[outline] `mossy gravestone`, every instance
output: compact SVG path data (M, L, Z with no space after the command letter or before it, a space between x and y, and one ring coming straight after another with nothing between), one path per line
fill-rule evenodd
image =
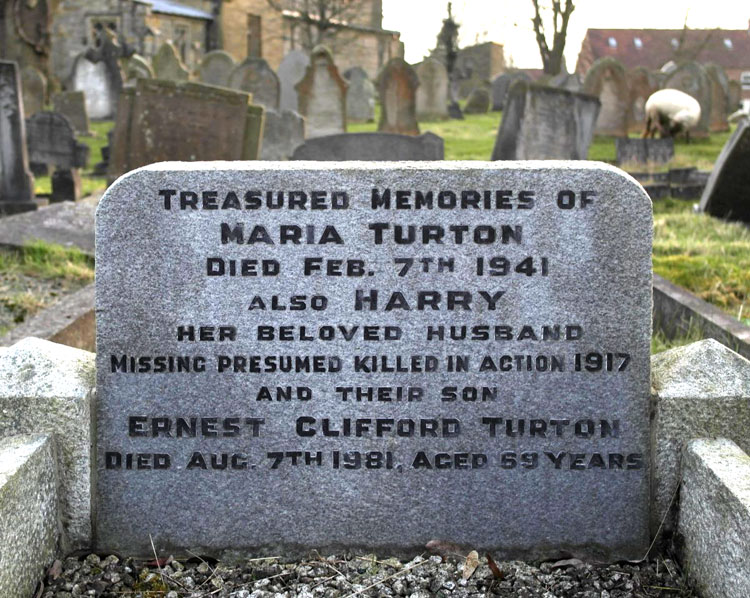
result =
M359 546L375 551L416 552L435 539L508 557L577 556L609 560L642 558L648 546L648 416L651 303L651 205L641 186L615 168L595 163L298 163L166 163L145 167L118 180L101 201L97 217L97 482L95 550L153 556L151 538L158 553L328 549Z

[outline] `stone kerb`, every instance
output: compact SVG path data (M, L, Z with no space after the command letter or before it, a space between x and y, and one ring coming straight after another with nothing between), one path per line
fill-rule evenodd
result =
M94 391L94 354L35 338L26 338L9 348L0 355L0 437L22 434L49 434L54 440L60 491L60 512L63 534L62 541L64 547L72 550L89 547L92 535L91 520L91 453L93 440L92 417L92 406Z
M613 167L596 163L366 162L152 164L123 177L102 197L97 214L97 551L153 555L149 533L158 553L287 550L351 548L419 553L429 540L446 537L462 547L496 549L495 558L572 555L609 560L641 558L649 545L649 375L652 209L647 195L634 180ZM453 270L403 269L428 251ZM311 309L283 309L297 295ZM438 211L453 227L438 226Z
M651 472L652 516L651 529L654 534L667 513L680 482L680 457L686 443L693 438L722 436L735 440L746 452L750 447L750 362L713 339L708 339L683 347L676 348L653 356L651 360L652 378L652 404L653 418L651 427L653 464ZM665 527L670 530L675 523L672 517L665 519Z

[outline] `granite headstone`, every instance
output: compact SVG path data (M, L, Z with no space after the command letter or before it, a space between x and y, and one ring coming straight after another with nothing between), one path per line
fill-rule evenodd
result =
M377 86L380 99L381 113L378 128L378 132L395 133L409 135L419 135L419 128L416 113L416 92L419 85L419 79L414 69L402 57L391 58L378 75Z
M738 122L737 127L721 151L707 182L700 201L699 209L713 216L726 219L737 220L750 224L750 169L748 165L750 161L750 120L743 119Z
M189 71L180 58L174 45L170 42L164 42L160 46L152 59L152 66L155 78L168 81L187 81L189 78Z
M77 135L91 135L88 115L86 108L85 92L81 91L70 91L68 92L61 92L53 96L53 105L55 112L62 114L70 121Z
M346 99L347 113L347 118L349 122L357 121L362 122L369 122L374 120L376 91L374 85L370 80L365 70L360 67L352 67L345 72L344 76L348 83Z
M620 61L612 57L606 57L596 60L587 73L584 82L583 89L584 93L598 97L601 103L601 107L595 129L595 134L617 136L625 136L628 132L628 117L630 109L628 84L625 69Z
M229 87L251 93L254 102L267 108L278 109L280 98L280 84L277 75L263 58L249 57L234 68L229 77Z
M418 136L402 135L391 133L351 133L319 137L308 141L297 148L293 155L293 160L344 161L354 160L365 161L405 161L444 160L444 142L441 137L429 132Z
M199 69L199 78L202 83L226 87L229 87L229 78L236 65L232 56L226 52L221 50L214 50L206 54L202 59Z
M37 206L34 202L34 183L29 167L27 148L21 82L17 63L8 61L0 61L0 215L5 215L34 210Z
M274 554L359 547L374 551L421 552L430 540L445 540L463 549L491 549L495 558L577 557L606 560L641 559L649 545L649 361L651 329L651 204L641 186L620 171L604 164L372 163L156 164L127 175L106 192L97 211L97 419L95 552L150 557L183 553L210 555L226 550Z
M303 117L291 110L280 110L266 109L260 160L289 160L293 154L295 149L305 141L305 122Z
M439 60L428 58L414 67L420 83L416 95L416 104L417 116L421 120L448 118L448 95L449 81L446 67Z
M346 114L346 100L347 84L334 63L331 51L321 45L313 50L310 63L307 68L304 77L294 86L298 96L299 112L306 120L306 134L309 138L346 132L347 125Z
M277 70L277 74L280 82L280 108L283 110L291 110L295 111L299 110L298 97L295 87L304 77L310 62L308 55L304 52L300 50L294 50L287 54L281 62Z
M534 84L518 79L512 86L508 95L492 156L492 160L538 160L549 159L586 160L600 106L598 98L584 94Z

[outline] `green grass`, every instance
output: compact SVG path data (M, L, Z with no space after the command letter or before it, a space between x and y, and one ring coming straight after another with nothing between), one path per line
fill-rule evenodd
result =
M59 245L47 243L43 241L34 241L26 244L18 250L6 250L0 251L0 276L7 278L17 274L44 279L55 279L69 283L87 283L94 280L94 268L93 259L77 248L67 248Z
M108 143L107 133L112 129L114 125L113 121L99 121L90 123L90 128L93 134L92 136L79 137L78 140L88 145L90 149L89 158L89 162L86 168L82 169L81 184L81 196L84 197L93 193L106 189L106 177L97 177L90 175L94 165L101 161L101 148ZM47 195L51 193L51 176L45 176L35 177L35 193L38 195Z

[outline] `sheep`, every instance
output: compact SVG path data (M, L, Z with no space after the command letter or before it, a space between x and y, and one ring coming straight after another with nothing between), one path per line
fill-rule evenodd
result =
M643 135L644 138L653 137L658 130L661 137L674 137L684 132L689 142L689 130L699 122L701 115L700 103L691 96L681 91L674 89L665 89L654 92L645 103L646 121L646 129Z

